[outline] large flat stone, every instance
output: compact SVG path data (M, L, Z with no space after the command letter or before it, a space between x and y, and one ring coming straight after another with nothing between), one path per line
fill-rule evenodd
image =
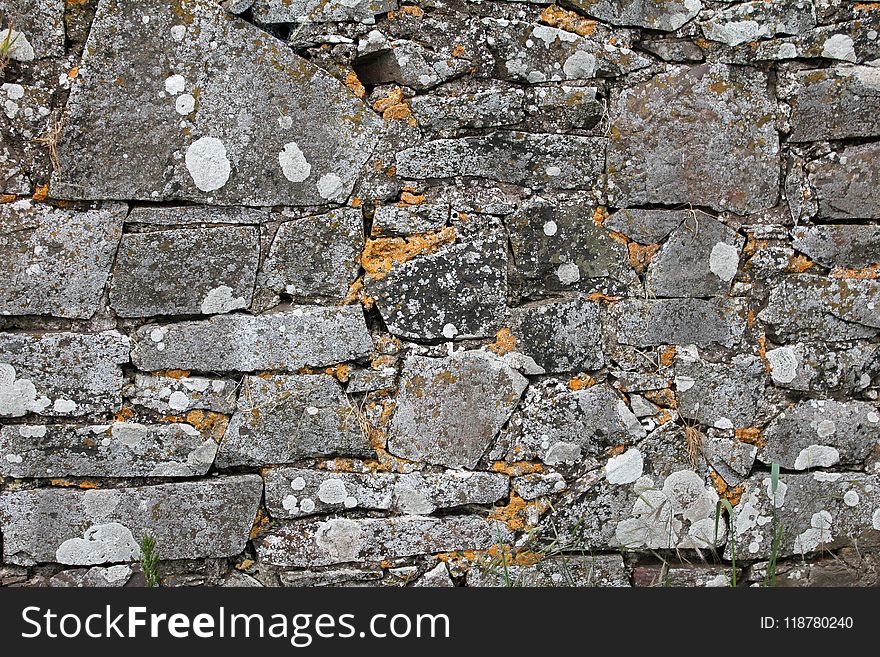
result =
M47 417L75 417L92 414L107 414L118 410L122 401L123 374L120 366L129 362L130 340L114 330L97 334L85 334L65 332L29 333L0 333L0 417L20 417L30 412Z
M328 374L315 375L279 375L267 377L245 377L236 410L226 430L217 459L218 466L261 465L285 463L301 458L320 455L338 455L367 456L375 453L360 427L357 409L347 399L337 381Z
M723 10L716 11L709 19L700 22L703 35L708 39L733 47L779 35L795 35L807 32L816 26L816 18L812 3L803 2L789 3L770 3L753 1L738 3Z
M132 208L125 223L159 226L182 226L198 224L252 224L256 225L270 221L273 215L266 209L232 206L186 205L188 206L141 206Z
M58 317L88 319L97 311L122 231L125 205L109 204L100 209L82 212L58 209L28 201L20 201L12 204L0 204L0 251L5 255L0 262L0 314L15 315L45 314Z
M395 156L397 174L405 179L475 177L528 186L555 189L591 189L597 182L603 170L605 139L595 137L537 134L498 131L490 136L435 140L400 151Z
M489 522L484 518L476 516L448 516L441 518L411 516L383 519L353 519L337 518L321 522L303 521L274 526L261 536L256 543L259 560L270 565L294 567L312 567L339 563L380 561L385 559L459 550L474 550L490 548L498 540Z
M202 434L192 426L178 423L155 425L122 422L108 425L77 426L73 425L6 425L0 429L0 474L15 477L103 476L108 477L182 476L186 477L204 475L213 463L218 446L210 434Z
M785 410L774 418L763 433L767 445L758 452L758 459L767 464L775 463L786 469L797 470L843 466L860 466L880 441L880 409L874 404L858 401L842 402L830 399L805 401Z
M695 17L702 8L701 0L564 0L562 4L571 6L601 21L617 25L633 26L665 31L676 31Z
M477 563L468 571L467 580L468 587L504 587L508 586L541 587L630 587L629 576L622 555L593 555L573 553L564 555L543 558L534 565L524 566L509 564L504 573L504 568L494 567Z
M799 341L809 342L822 341L833 342L873 337L880 331L880 316L875 309L880 300L880 282L869 280L837 280L807 274L786 277L782 282L771 289L768 305L757 315L784 344Z
M880 202L875 191L880 181L880 147L876 144L864 144L845 148L838 154L833 154L809 165L809 180L816 193L818 208L818 218L825 220L873 219L880 218Z
M413 356L405 361L401 378L400 391L389 434L388 451L400 457L459 468L474 468L515 407L527 385L527 379L491 355L480 351L465 351L442 359Z
M763 396L766 377L763 364L758 357L741 354L734 357L730 363L712 363L688 357L676 358L674 379L679 412L683 417L696 420L701 424L724 429L753 427L755 423L759 402Z
M744 214L772 207L778 199L779 141L775 124L776 110L769 97L767 77L763 73L716 64L692 67L677 67L644 83L625 89L611 105L613 124L608 153L609 194L613 205L625 207L646 204L693 204Z
M233 379L213 378L187 375L182 372L176 372L171 375L151 375L136 373L133 382L124 388L124 397L132 403L165 415L177 415L194 410L205 410L217 413L230 414L235 410L238 382Z
M612 314L616 322L615 335L619 343L637 346L650 346L663 344L708 346L714 343L730 346L742 338L745 328L746 306L737 299L717 299L711 300L680 298L655 300L627 299L613 305Z
M359 257L364 243L362 215L360 211L346 208L322 215L306 217L282 223L277 232L261 272L261 283L278 292L283 292L296 298L319 299L343 299L359 271Z
M150 324L139 329L134 337L135 345L132 358L138 368L150 371L173 369L205 371L237 371L278 370L295 371L305 366L327 366L368 356L373 348L360 306L328 307L304 307L256 316L240 314L223 315L200 321L192 321L161 325Z
M792 246L823 266L857 269L880 263L880 225L828 225L824 226L797 227L792 230Z
M840 65L834 68L798 71L794 76L794 88L789 102L792 107L790 141L801 142L876 136L880 134L880 72L876 67Z
M166 315L218 314L249 307L253 293L260 253L259 232L255 227L224 227L220 228L191 228L141 233L130 233L123 236L116 259L110 293L110 305L122 317L140 317Z
M831 551L841 547L857 544L860 550L869 550L880 543L880 480L877 476L858 473L838 473L816 472L809 474L781 474L775 496L769 473L758 473L747 481L740 503L735 507L732 521L733 535L724 553L728 559L735 544L737 559L766 559L771 555L774 532L782 528L777 554L781 558L793 555L806 555L821 551Z
M59 198L85 199L120 198L157 201L176 199L228 205L310 205L343 202L350 193L360 169L375 144L380 121L356 96L328 73L294 54L283 42L229 14L213 0L176 0L172 3L155 0L101 1L91 29L78 79L68 102L58 151L61 168L53 174L52 194Z
M138 542L147 533L154 538L161 558L170 560L233 556L241 552L247 541L261 495L262 481L256 474L197 481L129 488L85 490L47 488L4 493L0 497L0 522L3 528L3 562L26 565L43 562L56 562L69 565L93 565L136 560L140 554Z
M260 23L312 23L346 21L355 21L370 24L375 23L375 15L384 13L397 9L398 5L397 0L256 0L253 4L253 15L255 20Z

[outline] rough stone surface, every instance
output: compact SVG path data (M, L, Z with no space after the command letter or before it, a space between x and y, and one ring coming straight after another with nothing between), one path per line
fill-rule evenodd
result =
M219 314L250 307L259 255L259 236L256 229L249 227L224 227L171 230L124 235L119 247L110 292L110 305L118 315L125 317L141 317L163 315Z
M283 463L311 455L369 455L372 450L358 423L358 411L346 398L338 383L330 375L277 375L265 377L245 377L236 412L230 421L218 457L218 464L224 467L235 465L253 465Z
M33 413L46 417L73 417L117 411L121 404L123 380L121 365L129 363L130 340L114 330L96 334L86 334L66 332L48 333L0 333L0 417L20 417Z
M372 344L360 307L354 306L339 308L302 306L280 312L256 316L237 314L216 317L206 320L157 325L149 324L137 331L132 358L138 367L150 371L169 369L216 371L296 370L307 365L322 366L359 358L370 354Z
M875 143L844 148L839 154L835 154L811 164L809 178L817 197L819 217L828 220L875 219L880 218L880 204L874 191L880 179L880 170L877 163L880 156L880 148Z
M388 448L391 453L412 460L423 460L452 467L474 468L514 409L527 385L527 379L489 354L478 352L459 352L446 359L412 357L406 361L401 378L401 392L391 425Z
M638 0L634 1L622 0L569 0L569 4L602 21L617 25L627 25L643 27L654 30L673 31L677 30L695 17L703 6L700 0Z
M166 416L185 413L194 410L206 410L218 413L230 414L234 410L238 384L235 380L186 375L181 371L171 376L165 375L148 375L137 373L132 384L127 385L124 389L125 398L132 403L149 409Z
M614 120L608 154L609 188L616 205L624 207L648 203L701 205L742 214L772 207L778 199L779 141L775 126L775 109L768 96L767 80L764 74L717 65L677 68L622 92L611 109Z
M110 204L101 209L84 212L56 209L23 201L0 205L0 250L4 255L0 264L3 279L0 285L0 315L30 315L45 314L59 317L88 319L97 311L122 231L122 223L125 211L124 206Z
M7 563L28 565L37 562L56 562L68 565L95 565L136 560L141 552L136 542L148 531L162 547L165 559L220 557L238 554L244 546L260 500L261 479L253 474L200 481L128 488L87 490L65 489L39 489L3 493L0 497L0 518L4 531L3 556Z
M645 346L665 344L707 346L714 343L729 346L738 340L745 328L744 308L735 300L709 300L681 298L650 301L631 299L615 304L613 310L616 321L616 337L621 343L637 346Z
M800 71L796 73L790 103L792 107L791 120L791 140L800 142L857 137L868 137L880 135L880 73L875 67L842 65L834 68Z
M676 361L674 382L679 411L683 417L696 420L702 425L724 429L737 428L746 428L754 426L759 402L764 390L765 374L764 366L758 357L736 356L730 364L717 364L684 357Z
M358 172L374 144L379 123L362 102L328 74L284 48L275 47L272 37L227 13L215 2L207 0L182 0L173 6L158 0L114 2L101 1L91 29L83 62L81 82L73 87L58 148L61 167L53 177L53 193L60 198L128 198L154 201L177 199L232 205L304 205L342 202L348 197ZM183 93L194 100L182 110Z

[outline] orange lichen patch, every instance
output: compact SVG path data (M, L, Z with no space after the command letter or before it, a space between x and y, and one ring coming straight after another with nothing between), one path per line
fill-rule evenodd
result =
M191 372L186 370L174 369L176 370L157 371L153 373L157 376L163 376L169 378L178 380L184 378L190 377Z
M575 12L565 10L555 5L551 5L543 10L540 15L539 20L545 24L583 36L589 36L593 34L597 25L597 21L584 19Z
M858 280L874 280L880 278L880 264L874 264L861 269L848 269L840 267L834 267L829 275L835 279Z
M272 372L266 371L262 371L264 372L259 372L256 376L261 379L264 380L268 380L272 378Z
M14 194L3 194L0 198L0 202L5 203L11 203L16 201L18 197Z
M789 264L785 267L785 272L790 273L801 273L807 270L813 266L814 262L802 255L798 255L789 257Z
M425 200L425 194L419 192L416 189L406 185L401 192L399 206L413 206L422 204Z
M344 83L357 97L362 98L365 96L366 92L365 88L354 71L350 71L346 76Z
M217 412L201 410L192 410L186 414L185 418L187 423L202 432L209 432L215 441L219 442L225 432L229 420L227 416Z
M610 215L605 207L598 206L594 212L593 216L593 220L598 226L602 226Z
M351 207L356 209L361 207L363 204L363 200L358 197L354 197L351 201Z
M44 201L48 198L49 192L49 185L37 185L34 192L33 196L33 200L40 201Z
M270 521L269 517L262 505L258 509L253 525L249 533L249 538L254 541L266 528Z
M596 301L608 304L612 304L620 301L624 298L620 296L610 296L600 292L595 292L588 295L588 299L592 301Z
M735 436L736 440L757 446L758 447L765 447L767 443L762 434L762 430L758 427L747 427L735 429Z
M658 406L669 408L676 408L678 403L677 402L674 391L670 388L662 388L664 389L656 390L644 391L644 397Z
M396 167L395 165L391 165L386 169L385 173L387 177L392 178L396 175Z
M54 487L71 487L76 485L75 483L65 479L50 479L50 485Z
M727 484L720 475L717 474L714 470L710 470L710 477L716 490L721 498L726 499L730 502L731 506L737 506L746 488L742 485L732 487Z
M462 45L458 44L452 49L452 54L453 58L463 58L466 53L465 49Z
M609 231L609 236L614 240L628 247L630 241L628 237L622 233L614 231Z
M85 489L87 490L100 488L100 483L88 480L86 480L79 483L78 486L81 489Z
M709 89L718 95L722 95L723 94L730 89L730 85L723 81L719 81L709 85Z
M246 558L241 561L235 564L235 568L240 571L244 571L247 570L253 566L255 562L250 559Z
M424 10L417 6L413 5L407 5L400 8L397 12L393 11L388 11L386 15L388 20L392 20L398 15L409 15L418 18L424 16Z
M129 420L135 416L134 411L129 407L123 407L121 410L114 414L113 421L115 423L125 422Z
M417 122L412 114L411 109L404 98L402 88L396 87L385 97L374 102L373 109L381 113L382 117L386 121L406 119L411 126L416 126Z
M674 420L672 413L668 410L663 410L654 418L658 426Z
M334 377L339 381L343 383L348 381L350 374L350 365L342 363L335 366L325 368L324 373Z
M756 314L753 309L750 308L747 315L747 326L751 329L755 323L757 318Z
M766 342L767 340L765 335L761 335L756 340L758 348L758 353L760 357L764 362L764 368L769 375L772 371L772 367L771 363L767 360L766 355L767 351Z
M496 334L496 341L492 344L488 345L488 349L498 355L502 356L515 350L516 339L509 328L503 326Z
M660 248L660 244L641 245L635 242L631 242L627 245L629 256L629 262L632 268L638 273L644 274L653 257Z
M491 520L497 520L504 523L513 531L521 531L535 526L543 513L549 508L549 503L545 500L540 498L528 501L511 492L509 503L504 507L497 507L487 518Z
M576 377L572 377L568 382L568 387L573 391L580 391L596 385L597 382L595 378L587 374L582 374Z
M660 348L660 365L666 367L671 366L674 362L677 351L677 348L674 346L665 346Z
M749 233L745 244L743 248L743 255L748 256L754 255L758 251L767 247L769 242L766 240L757 240L752 233Z
M492 463L491 468L493 472L502 473L511 476L520 476L530 474L542 473L544 470L543 464L526 461L507 462L503 461L496 461Z
M445 227L438 230L420 234L411 235L405 238L398 237L370 239L366 241L361 258L361 264L367 275L374 280L382 279L389 273L395 264L402 264L411 260L420 255L433 252L445 245L451 244L456 238L456 233L453 227Z
M68 75L67 73L68 78L72 80L76 78L79 72L80 68L81 67L77 66L69 70Z
M351 305L355 303L359 303L367 309L372 309L375 305L375 299L366 293L364 282L362 278L357 278L350 286L345 298L342 300L341 305Z
M875 11L880 10L880 2L856 2L854 5L854 11Z
M625 452L628 446L626 443L607 448L604 455L610 457L619 455Z

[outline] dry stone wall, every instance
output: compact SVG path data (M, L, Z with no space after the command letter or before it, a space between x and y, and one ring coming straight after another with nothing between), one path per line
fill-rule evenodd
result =
M735 554L740 584L763 585L776 558L779 584L868 585L880 582L880 195L880 3L847 1L543 0L2 0L0 119L0 585L119 585L139 583L140 540L156 539L163 585L728 585Z

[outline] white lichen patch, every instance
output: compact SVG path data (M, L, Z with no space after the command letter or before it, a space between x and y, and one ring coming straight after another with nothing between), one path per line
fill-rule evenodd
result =
M179 74L175 74L168 77L164 83L165 92L173 96L181 93L185 90L186 84L185 78Z
M214 191L221 188L228 182L231 172L231 164L228 158L225 146L219 139L212 137L202 137L191 144L187 150L185 157L185 165L197 188L204 192Z
M186 394L181 391L173 391L169 397L168 404L171 409L179 411L187 410L189 407L190 401Z
M876 530L880 531L880 507L873 512L872 519L872 528Z
M543 226L543 231L546 236L550 237L555 236L558 230L558 226L556 222L552 220L548 220Z
M853 39L849 35L843 34L836 34L828 38L823 45L822 56L831 59L851 62L855 63L858 59L855 51Z
M570 285L579 281L581 276L579 266L571 261L560 264L556 271L557 277L562 285Z
M140 557L140 550L129 529L120 523L112 522L107 524L95 525L88 528L82 538L73 538L65 541L57 548L55 557L58 563L70 565L94 565L103 563L131 561Z
M835 447L823 445L817 445L813 444L803 449L799 453L794 464L795 469L799 470L803 470L815 467L829 467L834 465L839 462L840 458L839 452Z
M69 414L77 410L77 403L71 400L61 398L55 400L53 404L53 411L60 414Z
M321 176L317 183L317 189L320 196L326 200L337 201L344 200L345 188L343 182L339 176L334 173L328 173Z
M220 314L247 307L248 303L246 299L242 297L234 297L232 288L225 285L221 285L209 291L201 304L201 312L204 314Z
M292 182L298 183L306 180L311 175L311 166L305 157L302 151L295 142L290 142L285 144L283 149L278 155L279 164L286 179Z
M0 417L18 417L23 416L30 412L41 413L49 406L50 400L43 395L38 398L36 387L32 381L24 378L16 380L16 369L10 364L0 364Z
M359 523L347 519L337 518L320 524L315 539L316 545L323 550L336 561L343 562L358 561L360 553L364 546L366 538Z
M41 438L47 436L47 427L44 425L19 425L18 432L21 437L28 438Z
M854 490L848 490L844 495L844 502L847 506L852 507L856 507L860 502L860 497L858 493Z
M578 50L568 57L563 65L563 71L568 79L582 79L591 78L595 76L597 61L595 56L584 51Z
M710 271L723 281L728 282L733 280L739 268L739 252L735 246L722 242L718 242L713 247L711 252L709 261Z
M826 509L812 515L811 520L811 526L796 537L793 546L793 550L795 554L804 554L814 551L820 546L830 543L833 539L832 529L833 519L830 513Z
M780 347L766 351L766 358L771 368L771 376L774 381L781 384L787 384L792 382L796 378L798 366L800 362L796 350L790 347Z
M342 504L349 495L344 482L341 479L331 478L321 482L318 491L317 496L320 501L326 504Z
M642 476L644 463L642 454L637 448L631 448L622 454L610 458L605 467L605 476L609 483L619 485L632 483L638 480Z
M195 98L190 94L181 94L177 99L175 103L175 109L178 114L185 116L193 112L195 108Z

